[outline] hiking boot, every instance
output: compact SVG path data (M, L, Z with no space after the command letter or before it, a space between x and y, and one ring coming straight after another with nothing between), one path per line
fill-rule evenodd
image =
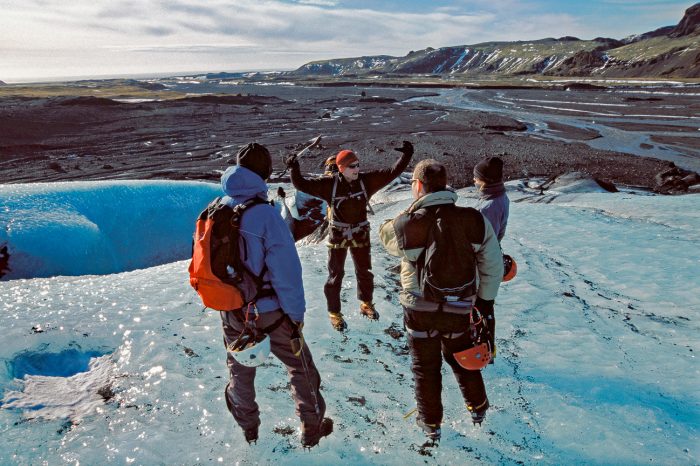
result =
M362 301L360 305L360 313L369 319L374 320L379 320L379 314L376 310L374 306L371 302L366 302Z
M301 443L304 448L311 448L317 445L322 437L325 437L329 435L333 432L333 421L329 418L324 418L319 425L314 425L302 424L302 430Z
M347 325L341 312L330 312L330 310L328 314L330 319L331 324L336 331L342 332L347 329Z
M257 442L258 438L259 428L259 424L255 426L244 430L244 432L245 440L250 444L254 444Z
M423 430L427 438L435 442L439 441L441 437L441 429L439 424L429 424L420 419L417 419L416 422L419 427Z
M479 424L480 426L484 419L486 412L490 406L487 398L481 405L475 407L474 405L470 404L467 405L467 408L471 415L472 421L474 425Z

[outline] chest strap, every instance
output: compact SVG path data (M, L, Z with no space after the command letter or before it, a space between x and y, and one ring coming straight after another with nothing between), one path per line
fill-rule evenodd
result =
M369 197L363 182L362 179L359 180L361 191L344 196L336 196L337 188L341 174L339 174L334 177L334 183L332 191L330 207L331 211L336 208L336 200L338 200L338 208L344 200L363 197L365 198L366 208L371 214L375 214L369 202Z

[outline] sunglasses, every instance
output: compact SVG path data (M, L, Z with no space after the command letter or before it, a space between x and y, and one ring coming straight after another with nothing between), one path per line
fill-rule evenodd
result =
M348 168L352 168L353 169L358 168L360 164L358 163L355 163L348 165Z

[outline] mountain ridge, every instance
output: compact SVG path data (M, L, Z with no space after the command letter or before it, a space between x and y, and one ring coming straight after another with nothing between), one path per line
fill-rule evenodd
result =
M288 76L336 76L349 77L379 75L454 75L458 76L497 75L507 76L522 75L628 77L700 78L700 2L686 10L682 19L674 26L665 26L652 31L627 37L621 40L599 37L588 41L569 36L528 41L496 41L467 45L460 45L411 51L403 57L380 55L313 61L284 74Z

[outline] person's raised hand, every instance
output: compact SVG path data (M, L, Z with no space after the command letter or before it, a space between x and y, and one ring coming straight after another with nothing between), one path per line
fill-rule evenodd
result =
M289 168L294 168L295 166L299 167L299 163L296 155L292 155L292 156L287 157L285 161L285 165Z
M412 156L414 152L414 148L411 142L403 140L403 146L399 147L393 149L395 150Z

